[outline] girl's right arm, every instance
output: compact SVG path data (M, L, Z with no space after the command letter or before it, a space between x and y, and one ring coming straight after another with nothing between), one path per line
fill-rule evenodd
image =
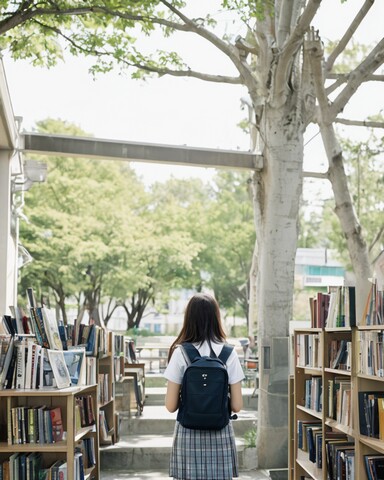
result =
M167 390L165 400L165 405L168 411L172 413L176 411L177 410L179 405L180 391L181 385L168 380L167 385Z

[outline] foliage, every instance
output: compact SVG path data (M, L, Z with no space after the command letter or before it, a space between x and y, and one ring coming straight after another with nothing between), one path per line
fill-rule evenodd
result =
M215 176L209 186L198 179L186 180L171 179L164 184L155 184L152 189L152 209L160 215L168 224L168 229L187 232L198 247L198 255L193 259L192 268L182 280L184 288L192 288L199 290L204 287L212 289L222 308L226 309L228 314L240 314L243 318L248 316L248 288L250 264L255 237L251 202L248 191L247 174L220 171Z
M383 214L384 206L383 202L384 174L383 152L384 148L383 140L372 133L366 141L358 142L347 139L341 140L345 157L345 166L348 177L349 187L355 208L367 241L371 259L372 261L384 247L384 229ZM350 260L345 238L341 230L340 224L334 212L334 203L331 199L325 202L319 231L318 242L323 246L337 250L344 265L351 269Z
M249 448L256 447L257 430L256 427L246 431L244 435L245 448Z
M168 217L164 220L148 207L149 201L143 185L126 163L98 161L96 169L93 160L53 157L48 159L48 182L30 190L25 197L25 214L30 222L21 224L20 238L35 260L23 269L21 278L22 290L31 285L42 291L52 289L57 296L74 296L92 313L107 298L113 299L114 307L120 304L126 309L128 319L137 326L145 307L154 297L158 290L175 287L185 274L184 269L190 268L192 259L196 253L196 247L185 232L170 231ZM52 131L57 123L49 121L40 124L39 129ZM65 123L60 129L65 131Z
M62 317L66 320L65 305L71 297L77 299L78 309L84 306L92 315L101 310L103 321L108 322L118 305L126 311L128 328L138 327L144 312L151 302L160 310L167 299L168 292L174 289L187 288L198 290L204 287L213 289L222 307L234 315L240 307L241 316L247 315L247 284L254 234L251 203L247 191L246 175L219 172L211 185L196 179L182 180L170 179L167 183L154 184L148 192L126 163L107 161L95 161L87 159L51 157L47 159L48 169L48 182L32 188L25 196L25 212L28 222L21 222L20 239L35 260L21 270L21 291L32 285L39 296L53 294L62 311ZM58 131L73 135L85 134L78 127L58 120L49 119L37 125L37 131L53 133Z

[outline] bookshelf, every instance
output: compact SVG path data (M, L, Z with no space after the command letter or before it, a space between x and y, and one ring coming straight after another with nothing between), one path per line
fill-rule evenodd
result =
M377 322L366 321L368 313L373 307L361 308L361 304L370 302L355 300L359 303L360 319L354 315L350 306L351 322L348 326L328 327L326 322L318 329L314 321L311 328L296 329L294 333L294 358L293 399L290 413L293 417L291 440L290 471L293 479L298 480L310 479L327 480L346 479L373 480L384 479L384 342L383 291L379 289L374 295L377 304L372 311L379 312ZM311 305L312 318L317 306ZM343 470L343 477L337 477L339 470Z
M67 464L67 480L75 480L81 476L76 475L76 465L80 466L78 460L79 454L77 449L82 449L83 453L82 458L85 479L100 479L99 454L99 444L97 422L97 385L79 387L71 387L64 389L17 390L0 390L0 460L2 467L9 462L10 458L17 456L19 460L14 462L14 468L24 468L29 458L40 457L38 469L47 469L60 460ZM63 430L65 433L63 439L52 443L48 443L50 435L41 444L39 439L32 443L12 443L18 440L12 433L13 426L11 417L14 410L35 411L44 405L47 410L60 407ZM38 423L33 425L37 435L42 434ZM21 473L13 478L24 478ZM20 432L20 424L18 419L17 423ZM82 408L86 406L88 413ZM25 425L26 430L31 428Z
M115 363L115 337L113 332L106 332L106 351L100 355L98 359L98 398L99 418L100 440L100 445L108 445L116 443L118 435L118 425L116 421L115 410L115 384L116 380Z

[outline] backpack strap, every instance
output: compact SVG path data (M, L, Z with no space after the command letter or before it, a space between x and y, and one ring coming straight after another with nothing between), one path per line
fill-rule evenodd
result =
M218 358L225 364L232 352L234 347L227 344L224 344L224 345L220 353Z
M194 346L193 344L186 342L185 342L180 345L182 352L186 354L190 363L191 363L197 358L201 356L199 352Z

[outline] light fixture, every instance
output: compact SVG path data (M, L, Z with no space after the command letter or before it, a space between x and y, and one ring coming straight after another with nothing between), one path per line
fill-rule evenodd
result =
M27 191L31 188L34 183L41 183L45 181L47 176L47 165L46 163L28 159L24 161L24 171L22 176L16 178L13 182L13 192Z

